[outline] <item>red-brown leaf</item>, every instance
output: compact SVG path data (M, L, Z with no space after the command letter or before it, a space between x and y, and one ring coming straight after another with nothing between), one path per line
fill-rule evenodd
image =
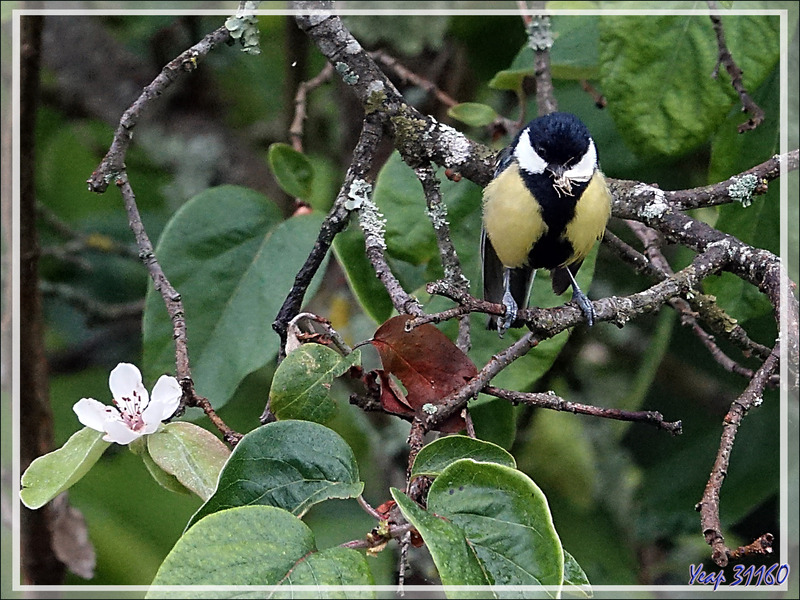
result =
M478 373L470 359L433 325L425 323L409 332L405 332L405 324L412 316L400 315L385 322L376 332L371 342L380 355L384 370L396 376L405 386L407 393L404 401L398 401L408 407L404 411L390 409L384 402L384 395L382 391L382 404L386 410L400 414L420 414L424 404L438 405L443 398L461 387ZM465 428L465 423L461 415L455 415L440 426L441 431L453 432ZM397 395L391 393L389 403L396 409L400 408L393 401ZM382 384L389 375L383 375Z

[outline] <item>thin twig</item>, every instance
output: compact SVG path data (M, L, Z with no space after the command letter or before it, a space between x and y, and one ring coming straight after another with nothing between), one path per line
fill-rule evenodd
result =
M139 259L138 251L134 248L127 244L121 244L109 236L103 234L93 233L87 234L75 229L61 219L49 208L41 203L37 203L37 216L45 224L61 236L70 240L60 247L58 251L52 253L62 256L89 250L117 255L126 258Z
M736 63L727 47L721 18L718 14L713 13L709 15L712 22L716 35L718 47L718 59L711 77L716 78L720 63L725 67L731 79L731 84L739 95L742 104L743 110L751 115L748 121L739 125L738 132L743 133L756 128L764 121L765 113L752 99L745 88L742 77L743 73ZM708 6L713 11L717 10L716 3L712 0L708 0Z
M337 198L322 225L316 242L305 263L296 276L293 286L278 313L272 326L281 338L281 357L285 355L286 335L288 324L300 311L308 287L323 261L336 235L346 227L350 217L350 210L345 205L353 201L352 196L356 182L366 182L372 163L374 151L382 137L381 127L374 118L368 116L364 122L360 136L353 154L353 158ZM262 417L262 423L266 415L266 410Z
M712 560L721 567L726 567L732 552L725 544L719 512L719 498L722 485L727 475L735 437L745 415L749 410L760 405L763 400L763 393L769 378L778 369L780 362L780 344L776 343L769 357L755 375L745 390L732 404L723 421L723 428L719 450L701 501L695 507L701 514L701 527L707 543L712 549Z
M800 159L800 151L796 149L783 155L775 155L766 161L728 179L715 184L689 189L673 191L663 191L664 199L676 210L687 210L697 208L715 206L739 201L745 207L749 205L754 196L762 195L767 192L769 182L781 176L781 166L785 164L787 171L797 170Z
M419 452L422 448L424 444L424 435L426 431L426 426L420 419L414 418L408 435L409 454L407 463L406 482L406 495L411 493L412 480L411 475L414 462Z
M356 498L359 504L369 515L378 520L382 520L386 517L380 513L365 500L361 494Z
M414 85L431 94L443 105L450 108L458 104L459 102L440 88L433 82L423 77L401 64L398 60L382 51L379 50L368 53L371 57L391 70L406 83ZM494 131L515 131L520 127L513 120L498 115L488 127Z
M243 434L239 433L227 426L225 422L218 416L208 399L196 393L190 381L181 383L185 394L189 396L190 400L188 405L201 408L209 419L222 434L225 441L233 448L242 438Z
M538 116L546 115L557 111L558 107L551 75L549 51L553 44L553 38L549 16L543 14L532 17L527 23L528 43L534 52L534 75L536 83L536 96Z
M120 190L128 216L129 225L134 235L139 252L138 256L146 266L156 289L163 298L173 326L173 336L175 340L176 374L183 391L180 410L188 406L200 406L223 434L226 440L233 445L241 436L229 429L216 414L207 399L197 396L194 390L187 347L185 316L180 294L173 288L160 266L138 210L135 194L130 184L125 166L125 157L132 139L132 130L153 101L164 93L166 89L183 75L197 68L197 61L218 45L231 39L228 31L224 26L204 37L202 41L187 50L171 61L122 115L110 148L98 167L87 181L90 191L103 194L112 180Z
M393 57L382 51L375 51L368 53L372 58L381 63L398 75L405 82L414 85L435 96L440 103L449 108L459 103L459 102L439 88L436 84L408 69Z
M405 533L399 541L401 549L399 560L398 577L398 595L402 597L405 595L404 587L405 583L406 571L408 567L408 550L411 540L411 533L409 532Z
M241 436L229 428L216 414L207 399L199 396L195 393L191 372L188 350L185 315L181 297L168 280L155 256L153 247L144 227L136 202L136 198L127 176L127 172L123 171L115 178L115 183L121 192L128 216L129 224L139 248L140 256L165 304L173 327L173 337L175 341L176 375L183 391L179 413L187 406L197 406L201 408L220 431L229 444L234 445Z
M323 68L317 76L305 82L300 83L297 90L294 101L295 107L295 114L289 129L289 133L292 143L293 148L299 152L303 152L303 142L304 123L307 116L307 96L309 92L329 81L333 74L334 70L330 63L326 63Z
M469 291L470 282L464 275L460 262L451 238L449 224L447 220L447 207L442 199L440 186L432 166L428 164L417 168L415 172L422 185L427 205L427 213L435 233L445 280L456 288L459 288L465 292ZM462 351L467 352L471 344L469 330L469 315L462 315L459 319L459 332L457 345Z
M420 315L424 312L418 301L406 292L402 285L392 271L385 256L386 244L384 235L383 218L376 205L367 197L358 210L359 223L364 234L366 255L372 265L376 275L388 293L396 310L402 314ZM371 188L369 193L371 197Z
M132 139L132 130L138 122L141 116L149 107L151 102L163 94L167 88L182 76L196 69L198 60L206 56L213 48L231 39L229 31L223 26L204 37L201 41L184 52L167 64L160 73L143 91L137 100L125 111L115 132L111 147L100 164L87 181L89 191L103 193L111 182L125 169L125 156Z
M602 109L606 107L607 101L603 94L602 94L587 80L581 80L581 86L584 91L591 96L593 100L596 107Z
M173 326L173 335L176 347L176 374L179 381L191 380L191 372L186 341L186 326L181 296L173 287L164 273L155 255L153 246L145 229L138 209L134 192L128 180L127 173L123 171L117 175L115 182L122 195L126 210L128 215L129 225L134 235L139 251L140 258L146 267L154 283L155 288L160 294L164 301Z
M521 403L530 406L593 416L603 418L632 422L649 423L674 435L682 434L682 421L665 421L661 413L656 411L628 411L619 409L605 408L568 401L552 393L526 393L503 389L492 386L486 386L482 391L490 395L508 400L515 404Z

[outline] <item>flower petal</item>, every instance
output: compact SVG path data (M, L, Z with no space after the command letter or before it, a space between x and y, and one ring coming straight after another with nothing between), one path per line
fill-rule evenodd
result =
M98 431L106 431L106 424L108 420L112 419L116 411L112 408L92 398L82 398L73 406L73 410L76 414L79 420L83 425Z
M105 425L107 433L103 439L110 442L115 442L122 445L126 445L141 436L143 432L132 431L122 420L108 420Z
M148 393L142 382L142 377L139 370L135 365L128 363L119 363L111 372L109 378L109 387L115 400L120 400L124 398L132 399L138 395L137 404L141 407L146 407L149 400Z
M142 413L142 418L148 427L153 423L158 423L172 416L178 408L182 394L182 390L178 382L173 376L162 375L156 383L153 389L151 402Z

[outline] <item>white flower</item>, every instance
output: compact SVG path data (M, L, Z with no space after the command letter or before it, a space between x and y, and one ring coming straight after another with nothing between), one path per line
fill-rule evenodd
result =
M108 406L92 398L83 398L72 407L82 425L106 433L103 440L124 445L146 434L154 433L162 421L172 416L177 409L182 395L181 387L174 377L164 375L159 378L152 391L152 400L143 384L141 373L137 367L128 363L120 363L111 372L109 378L109 386L113 396L114 407Z

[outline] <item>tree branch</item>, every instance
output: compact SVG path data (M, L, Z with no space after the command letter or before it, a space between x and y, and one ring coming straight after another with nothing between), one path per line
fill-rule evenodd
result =
M723 430L719 450L701 501L695 507L701 514L701 525L706 541L712 549L712 559L721 567L725 567L732 553L737 555L748 552L743 549L732 551L725 545L719 513L719 498L722 485L727 474L736 433L746 413L751 409L760 405L763 400L763 393L770 376L778 370L780 361L780 345L776 344L770 356L755 375L745 390L732 404L723 421Z
M137 100L125 111L115 132L111 147L98 167L87 181L89 191L104 193L110 182L125 170L125 156L132 139L132 130L138 122L141 116L149 107L152 101L165 92L167 88L182 76L196 69L198 60L204 57L219 44L231 41L230 32L223 26L206 36L201 41L178 56L165 66L162 71L143 91Z
M796 149L784 155L775 155L763 163L719 183L701 187L676 191L663 191L664 197L675 210L687 210L695 208L713 206L735 202L740 202L744 207L749 206L754 196L765 194L768 190L768 183L781 175L781 165L785 164L787 170L797 170L800 151Z
M154 250L143 224L136 202L136 197L128 179L125 163L125 157L132 139L132 131L144 110L183 74L195 70L198 59L204 56L220 43L232 39L224 26L210 34L167 64L153 82L147 86L137 100L123 113L110 148L98 167L87 181L90 191L103 194L112 180L120 190L128 216L129 224L139 249L139 256L147 268L156 289L162 296L173 325L173 336L175 340L176 374L183 391L179 412L188 406L200 406L233 446L240 436L227 427L217 415L207 400L196 395L193 385L187 346L185 315L180 295L172 286L163 271L155 255Z
M336 234L343 230L349 221L351 206L358 202L363 194L362 187L368 181L375 150L382 138L382 130L376 119L368 116L363 123L361 134L353 153L353 157L344 181L334 204L322 225L318 238L309 256L295 278L294 284L273 323L273 328L281 338L281 356L285 355L286 333L288 324L300 311L306 291L329 249ZM267 417L264 413L262 420Z
M428 209L428 216L432 224L436 237L439 250L440 258L444 273L444 281L468 294L470 282L464 275L461 265L450 235L450 228L447 219L447 207L442 199L440 187L434 171L431 165L418 167L415 172L422 185ZM468 352L470 345L470 329L468 315L464 314L459 319L459 333L456 345L464 352Z
M568 401L552 393L526 393L503 389L492 386L487 386L481 391L493 396L506 399L515 404L523 403L529 406L598 417L623 421L649 423L674 435L679 435L683 432L681 420L673 422L665 421L662 414L656 411L628 411L619 409L605 408Z
M780 331L784 312L787 329L780 333L787 348L790 368L794 370L791 384L796 389L798 385L798 301L794 294L788 294L788 306L782 306L781 283L785 282L790 289L795 289L795 284L788 280L779 258L767 250L755 248L700 221L678 212L668 203L664 192L651 186L631 181L613 180L609 182L613 196L613 211L615 216L640 221L662 233L668 241L681 244L700 253L712 247L722 248L728 256L725 269L755 286L765 294L774 308L776 322Z
M713 297L693 292L685 298L675 297L668 302L681 316L681 325L690 327L720 365L727 370L744 376L751 379L754 371L743 367L724 354L714 341L713 337L699 326L695 317L699 316L709 323L715 332L726 337L733 343L740 346L745 353L753 352L765 358L769 356L771 350L750 340L743 328L720 308ZM663 279L675 273L661 251L662 238L655 231L636 221L630 220L626 222L643 243L648 256L642 259L651 261L658 279Z
M40 248L36 222L36 162L35 132L39 93L40 60L43 20L41 16L27 15L20 19L20 157L19 248L20 254L19 277L19 326L23 334L20 339L20 353L26 359L20 361L19 383L20 397L20 468L23 472L32 461L53 450L53 416L50 404L47 363L45 354L42 300L38 285ZM42 510L34 511L23 507L20 516L20 531L22 582L29 585L62 585L66 567L57 556L52 533L58 514L55 506L46 506Z
M724 65L731 79L731 84L739 95L743 109L751 115L748 121L739 125L738 129L739 133L755 129L763 122L765 116L764 112L750 97L744 85L742 77L743 73L736 63L727 47L721 19L719 15L713 13L709 15L716 33L719 55L712 76L716 78L720 64ZM716 10L716 4L713 0L709 0L708 5L712 10Z
M425 424L428 431L432 429L465 406L468 400L476 396L501 370L536 346L539 342L581 322L583 313L579 307L570 304L552 309L529 308L521 312L521 318L525 320L531 330L506 349L493 357L467 384L441 401L436 412L426 417ZM610 321L622 325L637 315L657 310L672 297L690 290L707 276L720 270L727 264L728 256L724 249L714 245L706 252L697 256L689 266L645 291L625 297L611 297L593 302L595 313L598 321Z
M330 80L334 72L330 63L326 63L325 67L312 79L299 84L294 98L295 114L289 129L289 135L291 139L293 148L299 152L303 152L303 145L302 141L304 128L304 123L307 116L307 105L308 101L307 96L309 92L326 83Z
M332 3L328 1L300 1L293 4L301 13L296 18L299 27L305 32L334 67L364 108L366 114L378 113L387 132L393 139L405 162L413 168L431 161L446 168L451 168L481 186L489 182L494 164L494 152L481 144L476 143L451 127L440 123L430 116L424 115L408 104L393 84L332 11Z

